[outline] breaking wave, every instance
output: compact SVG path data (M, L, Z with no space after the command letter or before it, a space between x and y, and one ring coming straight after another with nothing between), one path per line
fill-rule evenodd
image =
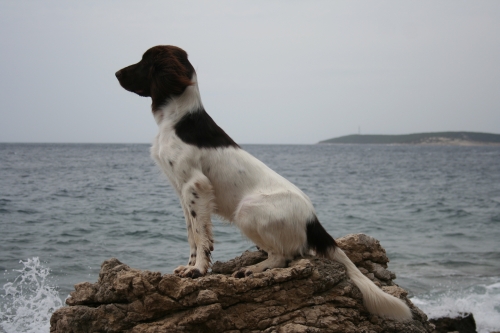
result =
M1 295L0 318L1 318L0 327L1 331L8 333L35 333L48 332L50 329L50 318L53 312L63 305L58 292L55 287L49 284L49 280L50 269L43 266L40 262L38 257L34 257L25 261L20 261L24 268L18 270L14 270L17 274L14 280L3 285L3 295Z
M486 333L500 330L500 281L495 281L490 284L475 285L458 290L436 291L432 291L424 295L419 295L411 299L414 304L427 314L430 319L444 317L456 317L461 316L465 313L472 313L475 319L478 333Z

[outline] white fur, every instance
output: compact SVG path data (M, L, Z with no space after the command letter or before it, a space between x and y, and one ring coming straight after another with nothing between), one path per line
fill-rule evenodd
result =
M151 149L152 156L167 176L180 197L188 229L188 239L191 250L190 262L185 266L180 266L174 271L181 276L190 276L196 269L202 274L206 273L209 266L209 257L202 252L213 245L210 214L216 214L238 226L244 234L258 246L268 252L268 259L261 263L246 268L245 274L260 272L268 268L285 267L288 260L307 251L306 223L315 216L314 208L309 198L294 185L276 173L244 150L232 147L224 148L200 148L184 143L176 134L174 128L177 121L186 114L200 109L202 105L195 74L192 80L194 84L188 87L182 95L169 101L166 106L155 112L155 118L159 127L159 132ZM363 293L365 304L370 312L401 320L412 318L407 306L401 301L383 292L361 273L340 249L329 252L329 257L346 265L348 274Z
M407 305L401 300L385 293L379 288L369 279L364 275L358 269L341 249L337 247L330 255L332 259L343 264L346 268L348 276L352 279L355 284L360 290L363 295L363 300L364 304L370 313L402 321L407 320L412 318L411 312Z

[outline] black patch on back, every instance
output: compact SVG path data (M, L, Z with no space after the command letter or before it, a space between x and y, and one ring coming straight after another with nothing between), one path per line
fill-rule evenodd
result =
M327 253L330 248L335 248L337 245L335 241L331 235L330 236L321 224L315 215L314 218L310 220L306 223L306 230L308 247L314 250L318 256L326 257Z
M202 148L218 148L231 147L240 148L213 120L206 112L203 108L195 112L191 112L182 117L178 123L174 127L177 135L183 142Z

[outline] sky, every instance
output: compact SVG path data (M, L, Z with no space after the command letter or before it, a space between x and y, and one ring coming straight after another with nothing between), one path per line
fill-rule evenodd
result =
M500 133L500 1L296 1L292 0L250 1L147 1L109 0L69 1L63 0L29 1L0 0L0 142L151 143L158 130L150 109L151 101L121 89L114 75L117 70L139 61L145 50L156 45L176 45L186 50L197 73L203 103L208 113L236 142L243 144L312 144L325 139L351 134L400 134L443 131L468 131Z

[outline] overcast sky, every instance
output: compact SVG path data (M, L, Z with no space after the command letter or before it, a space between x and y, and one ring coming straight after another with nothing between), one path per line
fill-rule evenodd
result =
M203 102L207 111L222 128L239 143L312 143L338 136L357 133L359 127L362 134L398 134L439 131L474 131L500 133L500 1L174 1L0 1L0 142L151 142L158 130L150 111L151 100L122 90L113 74L119 69L137 62L147 48L161 44L176 45L186 50L197 72Z

